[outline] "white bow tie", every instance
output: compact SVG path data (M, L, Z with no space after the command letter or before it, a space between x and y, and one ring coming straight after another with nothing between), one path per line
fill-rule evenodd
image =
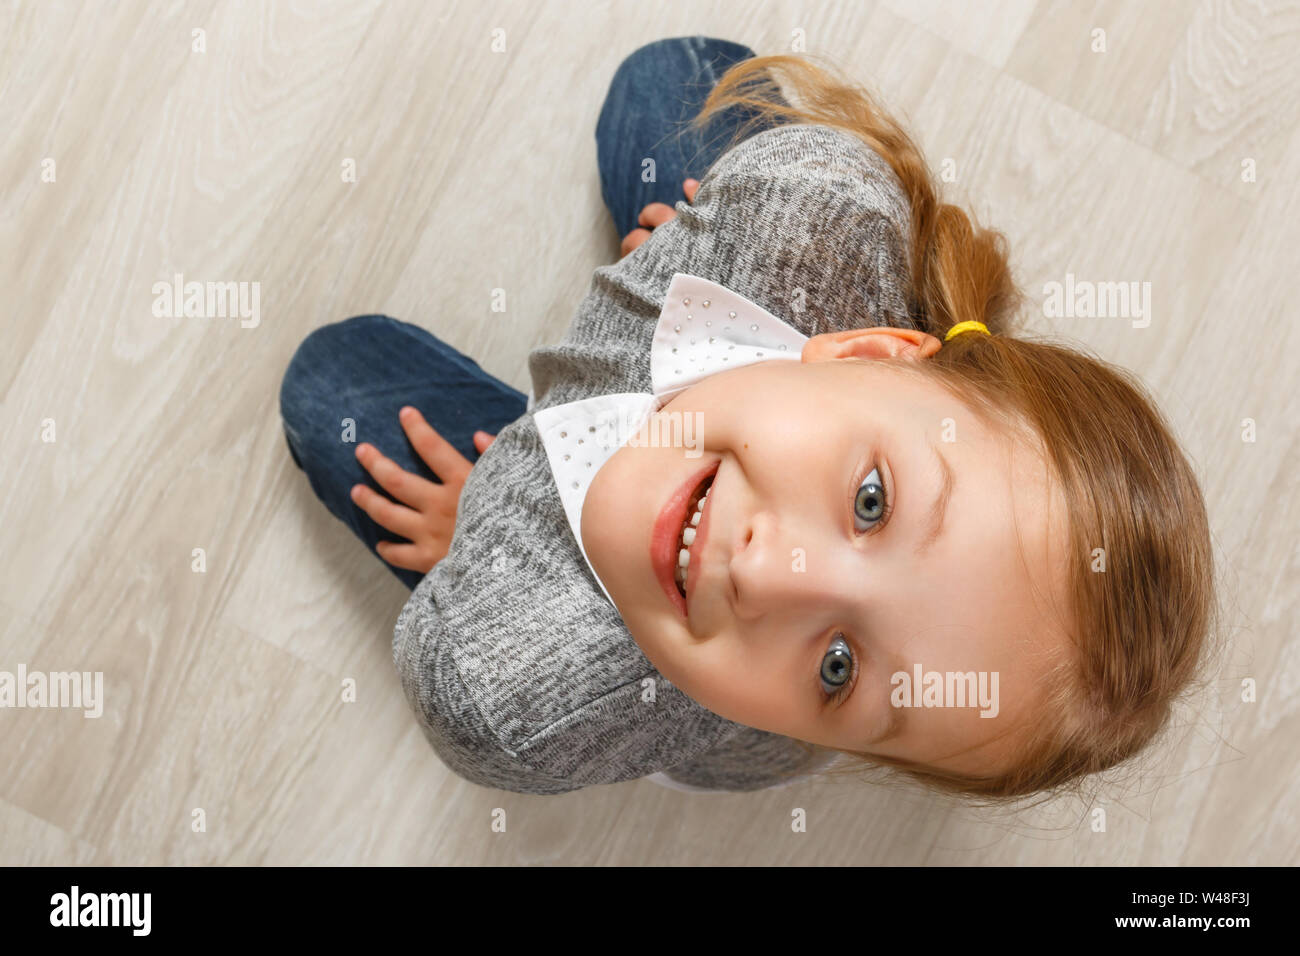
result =
M653 393L620 393L598 396L541 410L533 413L571 529L589 568L608 600L614 603L588 556L581 537L581 512L591 482L605 462L633 437L650 416L682 390L719 371L773 359L799 360L808 337L746 298L714 282L684 273L673 275L653 337L650 358Z

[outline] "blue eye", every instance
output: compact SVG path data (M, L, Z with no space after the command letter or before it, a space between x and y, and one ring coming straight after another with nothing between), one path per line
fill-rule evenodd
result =
M855 527L862 533L878 525L882 525L889 514L884 489L877 469L873 468L861 483L855 495L854 506Z
M844 639L843 633L837 633L821 662L820 675L824 693L837 699L847 695L853 685L852 680L856 672L852 650Z

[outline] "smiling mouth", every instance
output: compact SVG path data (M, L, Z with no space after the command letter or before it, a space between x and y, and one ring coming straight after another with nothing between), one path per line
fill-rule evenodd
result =
M698 536L699 526L702 520L708 492L713 483L716 472L706 476L693 491L686 504L685 513L686 517L679 532L676 551L677 563L674 574L677 590L685 602L686 596L686 583L689 578L692 547Z
M688 584L692 578L690 570L681 563L684 559L689 566L693 558L696 572L694 576L698 579L705 533L710 520L711 510L699 508L702 500L707 505L707 495L720 465L720 460L703 465L677 485L664 503L655 519L650 532L649 555L655 579L667 599L683 620L688 618L687 596L698 584ZM702 517L692 525L696 513L702 511ZM683 538L691 538L688 545ZM685 534L688 527L692 533Z

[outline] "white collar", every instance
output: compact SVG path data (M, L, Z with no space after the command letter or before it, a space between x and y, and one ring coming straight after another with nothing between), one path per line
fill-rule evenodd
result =
M648 417L684 389L719 371L773 359L799 360L808 337L753 302L717 283L685 273L674 273L653 337L650 358L653 393L620 393L597 396L540 410L533 414L571 530L599 586L612 605L613 600L592 565L581 538L581 512L588 491L595 474L639 429Z

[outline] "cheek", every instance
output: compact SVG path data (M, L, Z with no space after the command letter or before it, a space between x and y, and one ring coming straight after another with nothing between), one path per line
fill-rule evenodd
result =
M751 641L743 634L729 630L716 635L682 655L678 663L684 671L681 681L672 681L690 696L715 713L735 722L779 733L788 732L794 710L799 706L798 687L790 675L794 665L791 654L778 652L763 641Z
M773 383L772 387L753 397L747 420L762 427L761 433L787 449L811 453L831 443L837 443L844 433L846 416L841 409L848 407L843 392L813 388L791 388L788 383Z
M667 483L667 475L652 448L628 445L616 452L600 469L593 480L584 503L582 528L585 542L588 531L588 513L592 512L591 526L593 533L608 535L614 532L625 531L642 517L642 512L649 508L654 489Z
M616 526L616 497L622 484L621 469L617 454L604 466L593 480L583 504L580 525L582 539L587 553L598 566L609 560L608 556L617 546L617 536L612 532Z

